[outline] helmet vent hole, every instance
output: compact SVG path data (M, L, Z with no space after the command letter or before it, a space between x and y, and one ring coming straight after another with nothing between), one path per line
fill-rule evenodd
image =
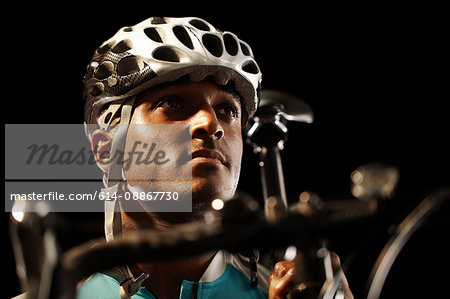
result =
M117 54L122 53L131 49L132 49L133 45L131 41L132 40L126 39L121 41L111 49L112 52Z
M94 77L100 80L106 79L107 78L112 75L114 68L114 64L110 61L104 61L96 68L95 72Z
M156 49L155 49L152 55L155 59L170 62L178 62L181 60L180 59L177 54L177 52L173 49L169 47L160 47Z
M165 17L161 17L155 16L157 17L153 17L151 21L151 24L155 25L160 24L166 24L166 22L164 18Z
M245 63L242 68L245 72L253 74L258 74L259 72L258 66L252 61L251 60L246 62Z
M238 45L236 39L230 34L224 34L223 39L224 37L224 42L226 50L230 55L235 56L238 52Z
M209 25L205 23L205 22L198 19L193 19L189 21L190 24L196 28L203 31L210 31L210 29Z
M241 49L244 55L249 56L251 56L251 53L248 47L248 46L241 42L240 43Z
M102 54L106 53L107 51L111 49L111 42L106 44L105 44L101 46L97 49L97 53Z
M148 36L147 37L156 42L161 43L163 42L161 37L157 31L154 27L149 27L144 29L144 33Z
M105 122L106 124L110 122L108 121L110 121L112 116L112 112L110 112L105 116L104 120L104 124Z
M134 73L138 72L143 69L144 65L143 61L142 61L135 56L127 56L120 60L117 65L117 74L120 76L125 76Z
M104 89L104 87L103 83L99 82L97 82L92 88L90 92L92 96L98 96L103 93Z
M174 28L173 26L173 31L178 40L191 50L195 48L194 47L191 39L188 33L184 27L180 26L175 26Z
M211 34L204 34L202 38L203 43L207 50L213 55L217 57L219 57L222 55L223 51L222 43L220 38L215 35Z

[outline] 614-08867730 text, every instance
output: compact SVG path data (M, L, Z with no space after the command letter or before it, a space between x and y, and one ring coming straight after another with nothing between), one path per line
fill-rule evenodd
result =
M114 200L118 199L133 200L154 201L169 200L178 200L179 196L178 192L156 191L150 192L130 192L116 193L108 194L108 192L99 192L99 200Z

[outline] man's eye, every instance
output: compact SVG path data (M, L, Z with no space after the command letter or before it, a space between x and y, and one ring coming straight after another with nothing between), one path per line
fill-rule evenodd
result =
M223 105L217 112L220 114L230 117L235 118L237 118L239 114L238 109L232 105L226 104L228 105Z
M176 98L168 98L166 99L161 101L158 105L158 107L160 107L168 109L175 109L182 108L182 105L180 100Z

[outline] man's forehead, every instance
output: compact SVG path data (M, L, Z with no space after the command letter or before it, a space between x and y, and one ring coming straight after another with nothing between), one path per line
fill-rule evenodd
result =
M175 81L163 83L152 87L144 91L137 95L137 100L149 100L151 96L163 92L167 92L169 91L174 92L179 91L183 91L187 88L195 87L193 90L194 92L196 87L199 90L199 91L207 86L210 87L215 87L219 90L231 95L234 100L241 104L241 97L234 87L234 83L231 81L224 85L219 85L215 83L213 79L207 78L201 81L191 81L188 77L183 77Z

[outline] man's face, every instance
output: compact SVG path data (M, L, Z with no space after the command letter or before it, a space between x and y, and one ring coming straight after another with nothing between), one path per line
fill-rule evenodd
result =
M192 155L192 189L193 209L208 209L211 201L216 198L230 198L236 189L239 177L242 153L241 112L240 101L230 93L209 81L191 82L185 84L169 85L162 88L150 89L137 96L136 107L130 124L182 124L190 126L190 134L192 138L192 146L190 154ZM127 145L137 141L146 142L145 137L136 133L127 137ZM147 169L139 168L140 176ZM133 170L132 166L128 171L132 174Z

